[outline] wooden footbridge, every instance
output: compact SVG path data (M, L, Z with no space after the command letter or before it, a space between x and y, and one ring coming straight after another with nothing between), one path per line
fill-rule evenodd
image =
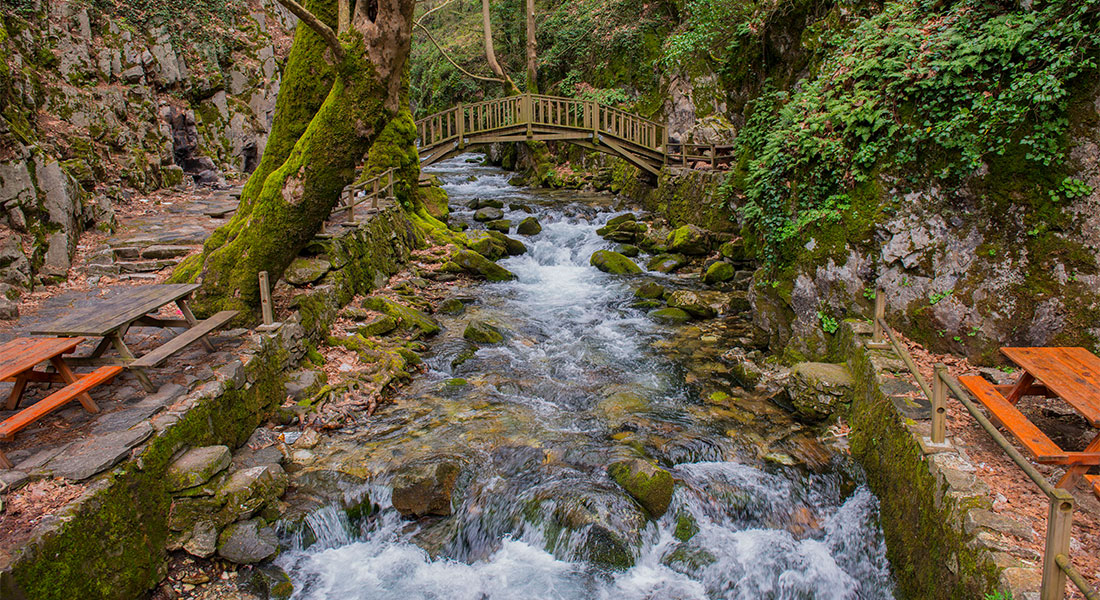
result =
M668 126L622 110L601 105L595 102L541 95L524 94L470 104L463 104L417 121L418 145L422 167L434 164L473 145L501 142L542 141L564 141L621 157L650 175L657 176L664 165L675 164L715 168L732 162L733 146L669 143Z

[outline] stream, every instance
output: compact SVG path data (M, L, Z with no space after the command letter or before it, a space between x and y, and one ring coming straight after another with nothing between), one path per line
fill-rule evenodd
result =
M613 276L588 266L593 251L615 247L595 233L610 217L624 212L608 194L523 189L509 185L510 172L469 162L466 154L427 169L442 179L457 219L473 223L467 204L475 198L503 200L507 219L517 223L532 209L543 225L542 233L522 239L530 251L501 261L519 280L457 289L453 293L467 305L464 315L437 315L445 331L428 342L427 368L369 420L314 449L320 468L357 475L365 484L343 486L346 494L368 494L377 511L359 519L334 505L314 511L277 562L295 582L295 600L432 598L464 600L529 599L888 599L894 592L875 500L849 456L810 432L762 395L736 387L723 353L750 343L748 316L736 315L678 325L660 324L632 305L635 287L652 279L673 290L702 288L697 271L683 275ZM404 464L458 464L453 516L406 520L391 506L391 480ZM670 470L677 483L668 512L654 521L608 475L609 463L644 456ZM474 349L461 335L471 318L492 323L505 333L505 343Z

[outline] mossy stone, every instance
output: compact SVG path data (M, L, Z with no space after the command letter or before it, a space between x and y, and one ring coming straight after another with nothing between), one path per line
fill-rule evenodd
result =
M678 308L670 308L657 309L649 313L650 318L661 323L670 324L682 324L691 320L691 316L684 311Z
M719 248L719 253L722 257L735 262L747 262L752 260L743 240L738 239L736 240L724 243Z
M516 279L516 275L504 268L497 265L483 256L472 250L461 250L452 256L452 262L466 272L477 275L493 282L507 281Z
M462 315L466 309L465 303L457 299L453 298L445 301L438 306L438 312L451 315Z
M517 228L517 234L527 236L536 235L542 231L542 226L538 219L534 217L527 217L520 222Z
M468 244L470 249L491 260L496 260L507 255L508 251L507 245L503 241L490 234L495 232L488 232L481 237L471 240Z
M497 208L489 207L477 209L474 215L474 220L480 222L487 222L501 220L504 216L503 211Z
M640 249L636 246L629 244L622 244L617 246L615 251L627 257L634 258L640 255Z
M699 532L699 528L696 520L689 512L682 512L677 515L676 523L676 527L674 531L674 537L683 542L687 542Z
M651 259L647 265L647 270L663 273L671 273L684 266L689 262L688 258L682 254L659 254Z
M481 344L497 344L502 342L504 337L501 331L494 326L483 321L471 321L467 326L464 332L463 337L467 340Z
M168 491L174 492L201 485L229 466L232 457L229 448L223 445L217 445L191 449L171 464L165 476Z
M632 213L628 213L611 218L604 226L613 228L629 222L635 222L638 218Z
M670 295L668 299L668 305L673 308L679 308L693 317L700 319L708 319L713 318L718 314L715 310L707 304L694 292L687 290L677 290Z
M395 318L390 315L385 314L377 316L357 329L358 333L366 337L385 335L395 330L398 324Z
M420 310L402 305L395 301L381 296L373 296L364 299L362 304L364 308L382 313L394 318L401 327L418 331L421 335L432 335L440 331L441 327L437 321L427 314Z
M316 258L297 258L291 264L284 273L283 279L288 283L295 286L301 286L314 283L319 280L332 269L332 264L327 260Z
M710 249L709 234L706 230L694 225L689 224L674 230L670 233L667 239L667 245L670 252L688 255L705 255Z
M502 219L500 220L490 221L486 223L487 230L498 232L503 234L507 234L510 232L512 223L510 220Z
M733 265L727 262L718 261L712 264L708 267L703 277L703 282L709 285L713 285L731 280L734 276L736 271Z
M506 254L510 256L516 256L525 254L528 250L525 244L518 240L507 236L497 231L492 231L488 233L492 238L504 245Z
M665 288L658 283L651 281L645 283L636 290L634 294L636 297L644 299L658 299L663 297L665 293Z
M640 459L630 459L611 464L608 468L609 475L648 512L652 518L658 519L666 512L671 501L674 485L674 481L670 472L650 462Z
M642 273L641 268L628 258L618 253L605 250L601 250L594 253L590 259L590 264L600 270L607 273L619 275L626 274L638 274Z

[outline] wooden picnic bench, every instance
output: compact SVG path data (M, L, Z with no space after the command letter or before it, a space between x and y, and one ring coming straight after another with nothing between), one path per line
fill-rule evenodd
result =
M86 375L75 375L62 356L71 353L84 339L79 337L71 338L17 338L0 346L0 381L10 382L14 384L4 407L8 411L16 410L22 398L28 382L63 383L64 387L0 423L0 441L10 441L18 431L24 429L39 419L76 398L88 412L99 413L99 408L88 393L92 388L113 378L121 371L121 367L106 366ZM0 468L13 468L11 461L0 451ZM47 361L53 368L54 372L34 370L36 366Z
M1025 395L1039 395L1060 398L1071 406L1093 427L1100 428L1100 359L1083 348L1002 348L1001 352L1023 371L1014 385L996 386L978 376L963 376L958 379L990 412L994 420L1011 433L1040 463L1063 465L1068 467L1058 486L1064 488L1071 488L1083 474L1100 497L1100 476L1086 474L1091 466L1100 465L1100 431L1081 452L1065 451L1030 421L1015 405Z
M147 391L156 391L144 369L157 367L170 357L199 340L209 350L214 350L206 335L229 322L238 311L222 311L203 321L198 321L189 308L188 299L199 286L195 284L159 284L153 285L115 288L106 299L79 306L58 320L35 327L31 332L38 335L73 337L102 338L89 357L72 358L73 364L107 365L125 366L132 371ZM165 328L182 328L186 330L163 345L140 357L135 356L125 342L126 333L134 326ZM162 308L173 303L178 307L184 319L169 319L152 316ZM104 358L105 353L112 345L119 355L119 358Z

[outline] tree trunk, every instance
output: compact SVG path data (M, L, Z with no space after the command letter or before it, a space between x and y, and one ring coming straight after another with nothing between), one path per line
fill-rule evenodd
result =
M527 89L529 93L538 93L537 76L537 54L536 35L535 4L534 0L526 0L526 17L527 31L526 52L527 74Z
M339 61L334 68L336 78L328 95L282 164L266 177L249 214L226 225L225 244L205 253L200 278L202 286L196 297L196 304L206 313L227 308L250 309L259 304L257 274L266 270L276 281L296 256L319 232L343 190L354 178L355 168L404 108L404 72L410 46L414 0L360 0L355 6L349 31L340 36Z
M486 58L492 72L499 78L505 80L505 94L516 94L520 93L518 88L508 75L504 71L496 57L490 14L490 4L489 0L482 0L483 33Z

